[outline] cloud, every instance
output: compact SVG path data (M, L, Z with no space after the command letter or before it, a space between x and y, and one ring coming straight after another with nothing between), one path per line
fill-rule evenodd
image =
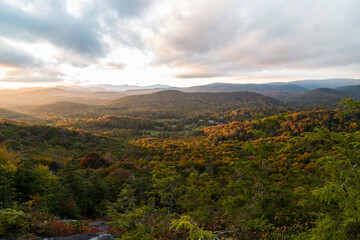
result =
M121 79L138 78L139 71L153 72L157 79L162 76L165 81L169 79L185 82L187 78L205 82L209 78L234 79L259 78L293 78L312 75L329 77L336 72L343 73L347 76L360 77L360 51L360 13L360 2L356 0L332 1L321 0L315 1L309 0L297 1L275 0L270 1L262 0L195 0L153 0L99 0L54 0L50 1L40 0L1 0L0 5L0 64L17 68L23 72L7 72L5 78L19 79L34 78L32 81L64 79L74 81L87 79L89 68L99 72L99 79L105 79L101 74L109 74L106 79L119 79L122 74L129 74ZM50 45L48 54L41 54L30 46L35 43L39 46ZM125 71L103 71L101 70L121 70ZM50 77L47 72L55 72ZM66 72L67 76L61 74Z
M94 58L102 56L107 52L106 45L102 40L102 36L99 33L96 25L89 25L87 21L82 19L77 19L66 11L66 6L64 1L55 0L50 2L45 6L40 4L36 12L28 12L18 7L15 7L4 2L0 2L0 35L20 41L34 42L41 41L48 41L58 47L74 54L78 54L86 57L90 57Z
M32 67L41 65L41 61L26 51L22 49L13 46L8 43L4 40L0 38L0 65L9 67L13 68L26 67L32 66Z
M106 57L114 48L128 46L135 48L141 48L143 44L141 36L135 27L133 23L139 22L139 18L151 5L149 1L141 0L127 0L117 1L113 0L77 2L73 1L54 0L50 1L39 0L19 1L0 1L0 35L15 42L37 43L48 42L57 49L55 57L59 63L69 63L76 67L84 68L89 65L93 64Z
M101 63L100 67L106 70L120 70L125 68L126 66L126 64L111 62L108 63L102 64Z
M49 82L63 82L63 79L59 78L55 78L39 77L6 77L0 79L0 82L14 82L31 83Z
M19 82L27 83L50 82L59 82L64 81L64 79L65 75L58 71L57 70L54 66L48 65L43 65L39 66L35 66L26 68L17 68L9 70L8 70L2 78L0 78L0 82Z
M266 1L234 1L228 0L222 1L210 0L200 1L190 4L178 5L172 10L175 15L166 22L154 36L153 43L157 58L154 63L159 65L166 64L175 67L191 66L196 69L201 69L205 72L216 72L223 75L257 71L276 68L281 69L301 69L308 72L314 69L360 64L360 18L357 10L360 6L360 2L353 0L328 2L324 0L314 2L309 0L301 1L286 1L282 0ZM190 74L185 68L186 74Z
M150 0L120 0L122 1L116 0L102 0L103 4L107 5L110 9L115 11L120 18L129 17L139 17L147 8L150 4Z

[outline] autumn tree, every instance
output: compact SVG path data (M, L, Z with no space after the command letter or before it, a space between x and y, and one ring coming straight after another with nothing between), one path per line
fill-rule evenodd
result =
M103 167L103 168L108 166L108 162L101 156L96 152L91 152L87 154L81 159L80 164L85 167L90 168L97 169Z

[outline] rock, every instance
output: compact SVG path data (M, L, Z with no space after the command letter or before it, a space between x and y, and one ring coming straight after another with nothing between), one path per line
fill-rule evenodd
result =
M113 235L105 233L89 233L85 234L78 234L66 237L55 237L43 238L43 240L115 240L115 238Z
M95 237L90 239L91 240L115 240L115 237L113 235L104 233L99 233L98 236Z
M19 237L15 240L40 240L37 236L31 233L32 234L27 234Z
M93 230L95 230L99 232L105 232L110 228L109 225L108 226L105 222L101 221L96 221L98 222L92 222L89 224Z

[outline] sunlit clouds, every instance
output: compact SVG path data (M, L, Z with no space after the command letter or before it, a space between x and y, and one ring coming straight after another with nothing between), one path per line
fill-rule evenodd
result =
M0 0L0 87L75 84L89 85L102 83L119 85L126 84L149 85L157 83L178 86L186 86L204 84L213 82L254 83L303 79L330 78L360 78L360 4L357 0L334 1L294 1L276 0L272 1L230 0L219 1L215 0L178 1L174 0L127 0L122 1L110 0L99 1L91 0L55 0L51 1L37 0L26 1L14 0Z

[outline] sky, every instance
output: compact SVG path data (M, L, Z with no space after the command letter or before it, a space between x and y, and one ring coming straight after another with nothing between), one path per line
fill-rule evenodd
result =
M73 0L0 0L0 88L11 88L36 86L112 84L117 85L127 84L145 86L155 84L163 84L183 87L217 82L240 83L258 83L307 79L344 78L360 78L360 1L356 0L270 0Z

